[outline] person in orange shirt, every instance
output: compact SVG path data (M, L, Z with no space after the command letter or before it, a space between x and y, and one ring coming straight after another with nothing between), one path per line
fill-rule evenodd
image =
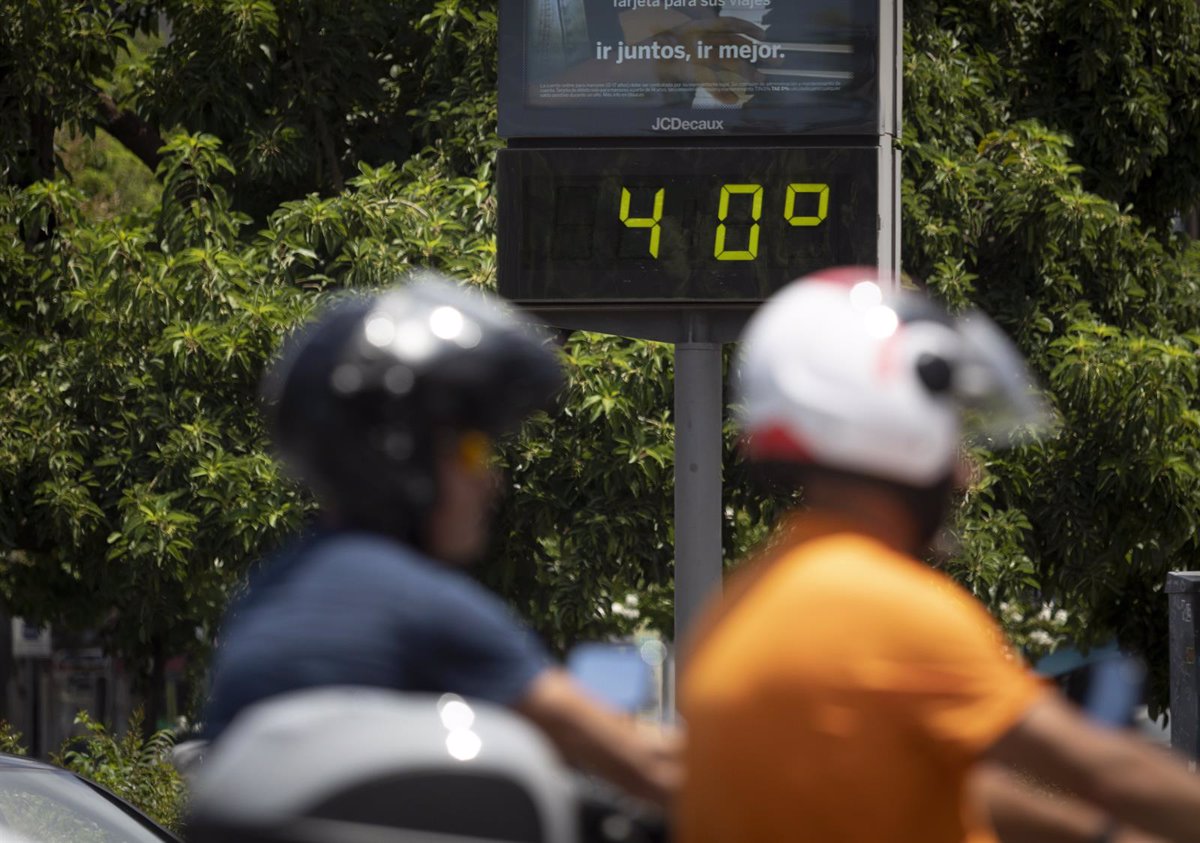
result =
M749 322L735 368L746 455L775 480L802 487L806 509L790 517L763 553L733 576L724 597L708 608L685 652L679 706L688 728L685 784L678 800L676 822L680 843L775 843L794 839L824 843L982 843L996 839L1063 841L1200 840L1200 781L1169 756L1126 736L1094 727L1025 668L982 605L946 577L917 561L944 520L955 479L964 409L991 420L990 444L1046 416L1028 386L1032 379L1011 343L981 313L955 319L916 294L892 294L873 268L831 270L794 283L770 300ZM1049 799L997 769L1019 770L1074 797Z

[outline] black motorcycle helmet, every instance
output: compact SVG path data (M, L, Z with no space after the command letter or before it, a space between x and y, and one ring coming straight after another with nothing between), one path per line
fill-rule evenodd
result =
M564 381L557 355L537 326L510 311L498 298L477 289L466 289L430 271L417 271L398 288L369 297L344 299L330 307L290 342L264 380L263 395L268 424L278 450L288 468L313 491L319 501L344 526L387 534L419 547L422 543L421 526L437 498L435 466L439 448L447 447L468 431L496 437L515 428L527 415L547 406Z

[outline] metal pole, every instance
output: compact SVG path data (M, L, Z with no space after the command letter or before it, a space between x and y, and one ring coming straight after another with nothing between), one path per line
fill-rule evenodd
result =
M720 587L722 574L722 480L721 476L723 399L721 344L709 342L684 342L675 345L675 641L680 642L706 599Z
M1197 623L1197 613L1200 608L1200 572L1177 572L1168 574L1165 587L1169 604L1170 714L1171 746L1193 760L1200 757L1200 671L1197 662L1197 649L1200 644L1200 627Z

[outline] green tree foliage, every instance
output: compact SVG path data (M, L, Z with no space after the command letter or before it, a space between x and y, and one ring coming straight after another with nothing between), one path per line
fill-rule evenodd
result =
M483 286L495 283L495 5L481 0L259 0L71 3L66 0L0 0L0 548L0 587L15 610L65 626L96 626L150 678L168 653L203 650L224 601L250 562L299 524L308 506L271 463L254 410L255 381L272 346L329 291L385 285L409 265L431 265ZM1095 641L1114 634L1162 664L1164 572L1195 564L1197 250L1170 230L1170 217L1200 194L1197 9L1192 0L997 0L960 6L915 0L906 3L905 268L956 309L974 303L996 316L1031 357L1061 417L1062 434L1002 457L980 449L985 471L964 498L951 570L990 602L1022 644L1043 649L1069 637ZM669 631L673 488L670 350L663 346L579 333L564 340L571 382L558 415L536 419L502 454L513 480L485 577L511 597L557 645L646 623ZM102 129L155 172L163 193L151 208L95 212L103 185L54 147L55 129L90 136ZM729 448L724 549L733 560L760 538L780 503L754 493ZM609 608L635 594L641 617Z
M0 752L21 756L27 756L27 751L23 742L23 735L17 730L7 721L0 721Z
M135 807L162 826L176 832L180 831L185 808L185 788L181 774L171 763L170 754L176 740L170 730L159 730L143 738L142 713L139 709L132 715L123 735L118 735L83 712L78 713L74 724L83 730L83 736L68 739L50 759L52 763L98 784ZM14 792L2 799L6 825L46 843L109 843L111 837L90 822L40 802L44 797ZM21 734L6 721L0 721L0 752L23 756L27 754Z
M170 653L204 650L226 597L248 565L299 523L306 505L281 479L267 455L253 407L256 378L273 345L314 306L321 292L388 284L408 265L434 266L478 285L495 283L493 164L495 14L486 7L443 1L422 17L408 6L409 37L425 39L425 59L404 71L403 81L428 94L408 115L412 136L434 144L418 157L374 167L360 156L342 187L309 183L263 218L242 215L283 183L266 172L272 154L245 146L231 116L228 144L206 133L170 133L154 116L145 67L163 68L186 41L184 26L208 27L235 7L196 3L172 12L172 38L133 66L129 38L118 39L118 87L134 92L119 108L133 108L168 140L154 155L163 196L154 213L103 220L81 214L82 194L62 181L42 181L2 195L5 367L1 522L7 558L0 582L13 608L66 627L96 626L152 680ZM485 573L515 598L555 643L629 628L635 621L606 610L633 592L649 621L670 628L670 352L662 346L577 334L563 350L575 379L560 416L539 421L503 454L515 480L497 536L498 563ZM222 26L269 26L289 31L326 9L323 4L258 5L253 19L233 15ZM374 83L385 92L398 83L394 67Z
M94 720L85 712L79 712L74 723L85 731L84 738L68 740L51 761L103 787L140 810L163 827L178 832L181 828L185 807L185 788L182 776L171 763L170 753L175 743L173 732L163 729L143 738L142 711L134 712L123 734L119 736L103 724ZM64 842L77 843L81 838L64 838Z
M1197 403L1200 249L1170 228L1170 217L1200 197L1200 123L1196 93L1200 88L1200 10L1190 2L999 2L952 7L926 2L907 3L904 266L955 308L977 303L1015 336L1049 390L1062 423L1058 435L1009 455L984 456L988 471L967 498L958 523L963 546L950 568L997 608L1035 652L1064 636L1088 645L1117 635L1123 644L1148 655L1155 667L1156 700L1165 700L1166 600L1160 592L1167 570L1195 567L1200 489L1200 416ZM1055 606L1070 610L1064 622Z
M56 164L55 131L63 127L91 132L101 106L97 81L111 75L120 57L119 48L124 45L145 13L133 3L126 13L118 13L116 3L57 2L53 0L7 1L0 5L0 174L7 183L25 184L54 175Z
M98 130L94 139L83 135L59 135L58 142L63 167L71 184L86 198L80 210L85 218L94 220L107 219L136 212L147 214L153 213L161 203L161 185L150 170L135 156L103 130Z
M0 526L8 552L4 583L15 607L69 627L92 626L105 630L117 651L134 657L149 678L161 673L166 657L188 649L224 603L229 579L225 566L299 519L299 507L261 446L254 397L259 370L286 327L308 306L298 287L260 282L266 257L237 240L243 220L230 212L225 192L211 180L230 166L211 137L177 136L168 146L162 169L165 200L155 223L86 221L76 213L83 198L61 182L38 182L25 190L0 193L0 313L0 400L5 424L0 425Z
M577 333L565 346L570 382L561 412L531 423L505 455L515 489L507 499L497 546L498 563L488 577L505 594L519 595L522 613L537 620L543 632L562 648L578 637L597 638L618 631L628 632L641 621L668 632L672 626L671 564L673 557L672 509L673 435L669 349L659 345ZM611 613L610 607L632 593L639 596L639 619Z

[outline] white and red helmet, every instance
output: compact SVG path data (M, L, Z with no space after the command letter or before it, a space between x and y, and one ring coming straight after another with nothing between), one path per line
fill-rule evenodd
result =
M1033 389L1033 380L1016 348L986 316L976 311L954 318L921 294L896 291L897 284L871 266L824 270L792 283L768 300L748 323L734 370L745 453L751 460L819 465L918 487L935 485L953 471L967 410L977 410L986 444L993 447L1009 444L1017 433L1043 425L1048 413Z

